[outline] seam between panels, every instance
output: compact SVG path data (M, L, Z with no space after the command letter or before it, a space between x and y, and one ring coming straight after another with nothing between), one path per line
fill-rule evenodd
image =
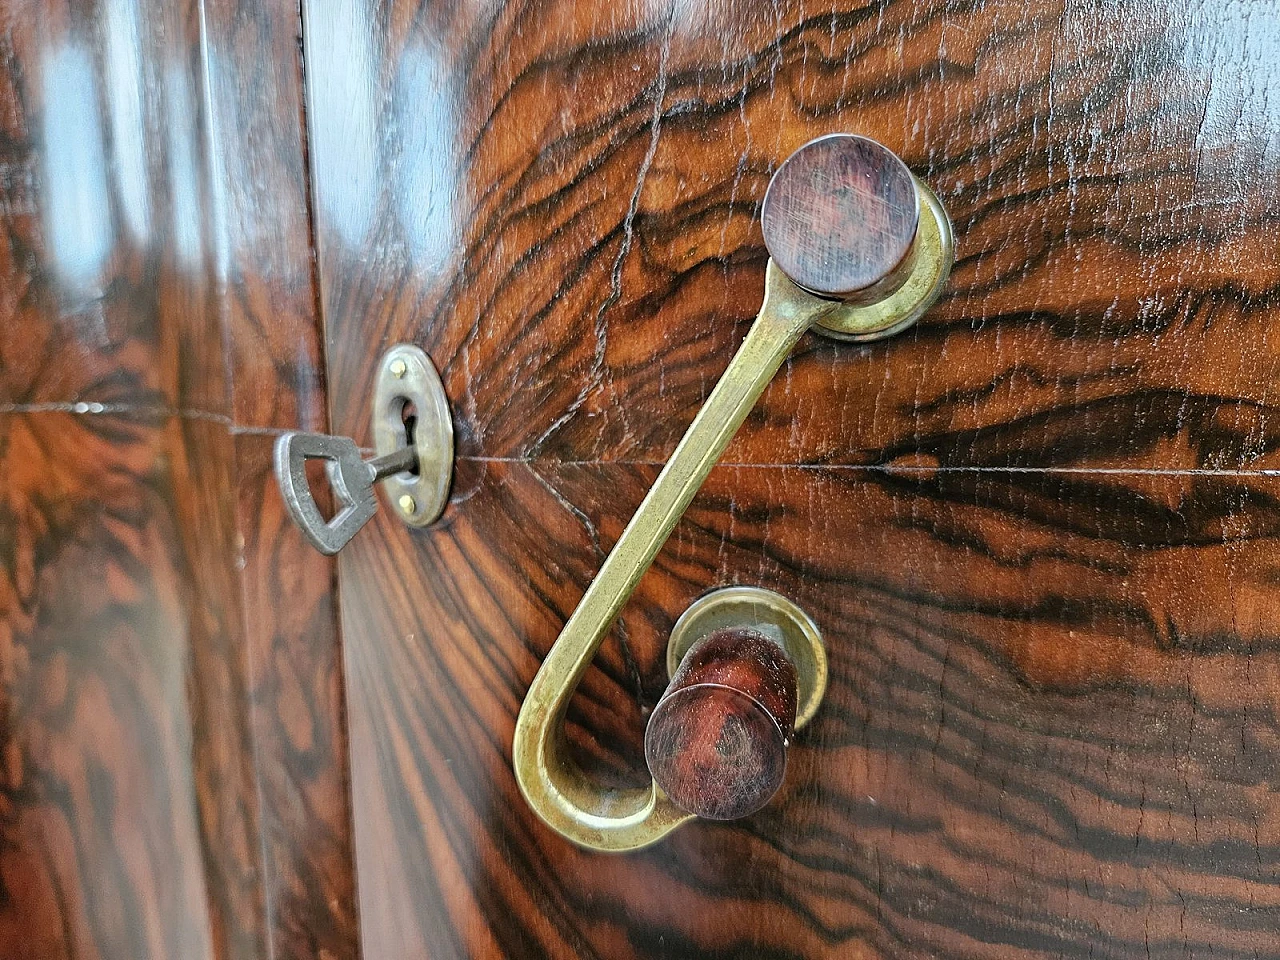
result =
M851 464L718 461L716 468L915 474L962 473L995 474L1031 474L1089 476L1250 477L1280 477L1280 469L1249 469L1039 466ZM0 414L60 413L82 415L171 417L221 423L234 435L279 436L296 431L291 429L238 424L227 415L193 409L156 405L75 401L64 402L0 404ZM650 459L560 459L548 457L505 457L460 455L455 462L523 465L552 464L571 467L618 466L664 467L666 461ZM373 453L372 448L361 448L366 455Z

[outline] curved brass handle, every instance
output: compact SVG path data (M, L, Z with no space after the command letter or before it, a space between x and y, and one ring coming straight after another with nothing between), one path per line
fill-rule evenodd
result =
M747 336L570 617L534 679L517 719L512 759L519 787L530 806L547 825L577 845L603 851L627 851L650 845L690 818L654 784L642 789L610 789L590 780L567 753L562 726L569 700L617 616L737 430L793 346L811 326L845 339L874 339L898 331L918 319L941 291L953 259L950 222L936 197L887 149L862 137L835 134L803 146L775 174L764 203L765 240L773 258L767 264L763 305ZM853 298L848 302L813 295L786 277L777 262L785 262L792 277L816 293Z

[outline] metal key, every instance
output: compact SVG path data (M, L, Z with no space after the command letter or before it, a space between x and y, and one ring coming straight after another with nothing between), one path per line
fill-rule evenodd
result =
M372 517L378 508L374 486L377 482L398 473L411 471L418 463L417 448L410 445L383 456L364 461L352 438L316 433L289 433L278 438L274 450L274 466L288 512L312 545L326 556L336 554ZM324 459L327 478L340 505L333 518L326 522L315 501L306 474L306 460Z
M329 556L339 552L378 510L374 485L381 483L396 516L409 527L425 527L439 518L447 503L453 467L454 448L451 415L441 379L426 353L412 344L396 344L384 354L375 371L371 428L377 456L364 461L355 442L349 437L315 433L289 433L281 436L274 446L274 469L289 515L316 549ZM307 460L324 460L327 477L339 504L335 516L326 523L315 501L305 474Z

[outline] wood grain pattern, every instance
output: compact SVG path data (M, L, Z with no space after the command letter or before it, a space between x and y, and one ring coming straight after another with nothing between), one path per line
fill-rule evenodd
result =
M355 957L357 946L332 572L281 526L277 500L264 497L266 453L278 427L324 425L324 397L310 240L296 6L274 2L247 8L220 2L19 0L6 14L0 45L0 525L0 757L0 957L20 959ZM293 606L281 612L277 596L301 583Z
M272 955L279 960L354 960L359 954L345 714L334 562L314 551L287 517L271 467L272 435L241 434L236 437L238 474L240 533L244 540L242 582L251 683L248 700L254 731L264 853L262 885L268 907Z
M453 503L437 529L411 534L382 518L340 558L364 952L375 957L1280 957L1275 851L1276 530L1275 308L1280 287L1274 19L1244 5L1003 0L826 2L428 4L308 0L304 19L319 261L335 427L362 438L377 346L405 339L424 346L444 373L462 454ZM883 141L937 189L956 223L958 264L942 302L908 334L867 347L802 340L629 606L571 709L569 734L591 771L614 782L642 780L640 733L662 686L664 633L692 598L721 583L755 583L796 599L826 632L834 673L826 705L798 740L780 798L748 822L686 827L649 852L614 859L575 851L540 827L520 799L508 766L513 717L542 656L727 360L760 302L764 261L757 209L772 169L802 142L838 130Z
M644 711L663 691L665 635L676 615L711 585L758 583L797 600L824 630L832 660L831 689L813 724L797 736L781 794L755 818L724 825L694 824L644 853L614 858L573 850L539 825L520 799L507 765L515 710L538 664L599 562L594 543L611 541L657 471L646 465L469 464L466 502L437 531L395 551L369 537L349 547L372 574L352 581L343 600L369 621L364 634L347 642L358 831L375 851L358 846L365 946L407 956L954 956L1275 956L1280 947L1274 859L1277 842L1274 604L1277 480L1259 477L947 472L790 467L720 467L623 617L632 660L610 645L570 712L569 733L597 774L640 780Z
M1131 17L1128 5L891 3L880 9L781 3L776 19L745 3L700 8L555 3L497 8L492 19L426 6L419 17L387 19L377 3L349 0L346 39L329 38L323 23L308 38L314 99L366 105L314 123L320 253L331 329L335 426L358 435L367 420L368 370L360 345L415 334L444 369L465 454L664 461L758 307L764 266L756 210L771 171L794 147L832 129L866 133L891 147L938 190L956 223L958 264L945 300L909 336L863 350L809 338L784 370L728 456L738 462L879 462L886 452L941 447L952 463L1240 468L1272 465L1268 396L1278 368L1265 326L1280 275L1271 214L1280 200L1267 109L1266 28L1220 5ZM357 159L378 172L349 189Z
M4 716L3 856L0 860L5 909L0 911L3 955L21 958L214 956L214 907L205 884L210 851L205 842L192 746L193 710L185 688L190 581L170 487L163 482L164 425L44 413L2 415L5 571L3 586ZM57 454L92 453L76 470L58 469ZM234 930L237 917L222 916L223 931ZM202 611L218 617L223 611L206 602Z

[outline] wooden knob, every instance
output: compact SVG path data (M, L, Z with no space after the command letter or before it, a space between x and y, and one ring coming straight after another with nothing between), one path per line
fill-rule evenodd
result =
M728 820L746 816L761 808L780 787L785 773L786 755L796 717L797 685L795 668L779 646L758 631L742 628L718 630L691 646L649 721L645 739L646 757L651 774L673 802L683 810L708 819Z
M879 143L859 135L837 134L811 141L789 157L776 171L766 194L761 215L765 242L772 258L793 283L819 296L862 302L881 298L900 286L910 272L912 247L920 217L920 200L913 176L900 158Z

